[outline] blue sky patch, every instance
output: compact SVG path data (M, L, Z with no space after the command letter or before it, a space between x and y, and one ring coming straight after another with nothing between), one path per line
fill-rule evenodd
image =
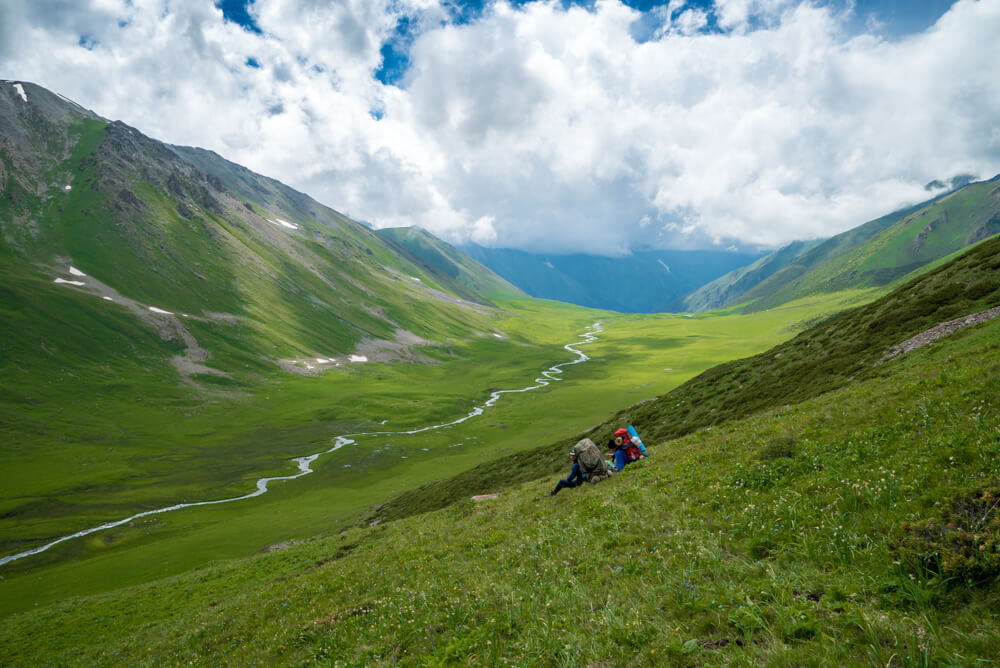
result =
M850 27L858 33L869 28L869 22L874 21L883 27L882 33L890 37L901 37L911 34L921 32L932 26L957 0L856 0L853 23ZM839 2L831 2L836 8L842 8L843 0Z
M385 85L396 85L402 78L409 66L409 50L416 35L416 21L404 15L398 22L391 38L381 46L382 65L375 74L376 79Z
M217 0L214 6L222 10L224 18L228 21L238 24L244 29L257 34L262 32L249 12L249 7L253 4L254 0Z
M866 28L873 20L883 25L887 34L900 36L922 31L931 26L957 0L853 0L855 18L852 27L860 31ZM447 4L452 23L459 25L470 23L481 17L492 0L457 0ZM714 0L689 0L676 9L677 14L689 9L701 9L709 14L708 32L718 30L714 15ZM669 0L621 0L624 5L646 14L655 8L668 6ZM846 8L851 0L814 0L818 5L830 7L839 12ZM560 4L565 9L573 6L591 9L596 0L561 0ZM508 0L513 7L521 7L537 0Z

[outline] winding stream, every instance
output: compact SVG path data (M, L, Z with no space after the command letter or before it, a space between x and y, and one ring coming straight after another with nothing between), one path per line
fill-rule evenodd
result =
M589 357L574 347L594 342L601 331L601 323L596 323L579 335L580 341L565 345L564 349L576 355L576 359L548 368L533 380L534 384L520 389L493 391L485 402L476 406L467 414L450 422L404 431L383 431L347 434L336 437L333 446L325 451L292 459L298 465L298 472L291 475L258 478L255 491L240 496L216 500L177 504L162 508L141 512L120 520L105 523L98 526L61 537L46 544L20 553L0 557L0 565L41 553L61 543L102 531L118 527L144 517L189 508L235 502L253 498L265 494L271 482L296 479L314 472L310 465L319 457L332 453L345 446L356 443L356 438L379 436L412 435L453 426L483 414L487 409L493 407L502 395L528 392L539 389L559 380L556 376L562 373L564 368L588 361Z

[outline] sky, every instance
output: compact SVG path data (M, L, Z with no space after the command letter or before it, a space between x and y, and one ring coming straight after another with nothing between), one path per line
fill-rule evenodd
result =
M619 256L644 248L774 248L794 240L825 238L941 192L926 185L964 175L988 179L1000 172L1000 91L995 73L1000 54L1000 0L217 0L4 0L0 5L0 78L34 82L167 143L203 147L309 194L334 209L377 227L420 226L448 241L549 252L583 252Z

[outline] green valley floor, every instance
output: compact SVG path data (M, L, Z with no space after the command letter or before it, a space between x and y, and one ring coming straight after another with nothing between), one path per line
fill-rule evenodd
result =
M809 400L709 428L677 440L649 443L652 456L606 482L542 498L555 479L518 484L495 499L455 504L443 510L297 543L245 560L231 561L156 582L58 603L0 621L4 665L459 665L971 665L1000 657L997 584L1000 567L1000 386L1000 321L993 319L882 364L878 376Z

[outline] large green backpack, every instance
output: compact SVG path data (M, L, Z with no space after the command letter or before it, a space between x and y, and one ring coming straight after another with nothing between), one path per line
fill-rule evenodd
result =
M589 438L584 438L574 446L573 451L576 455L576 460L583 472L589 476L596 475L607 475L607 468L603 457L597 446Z

